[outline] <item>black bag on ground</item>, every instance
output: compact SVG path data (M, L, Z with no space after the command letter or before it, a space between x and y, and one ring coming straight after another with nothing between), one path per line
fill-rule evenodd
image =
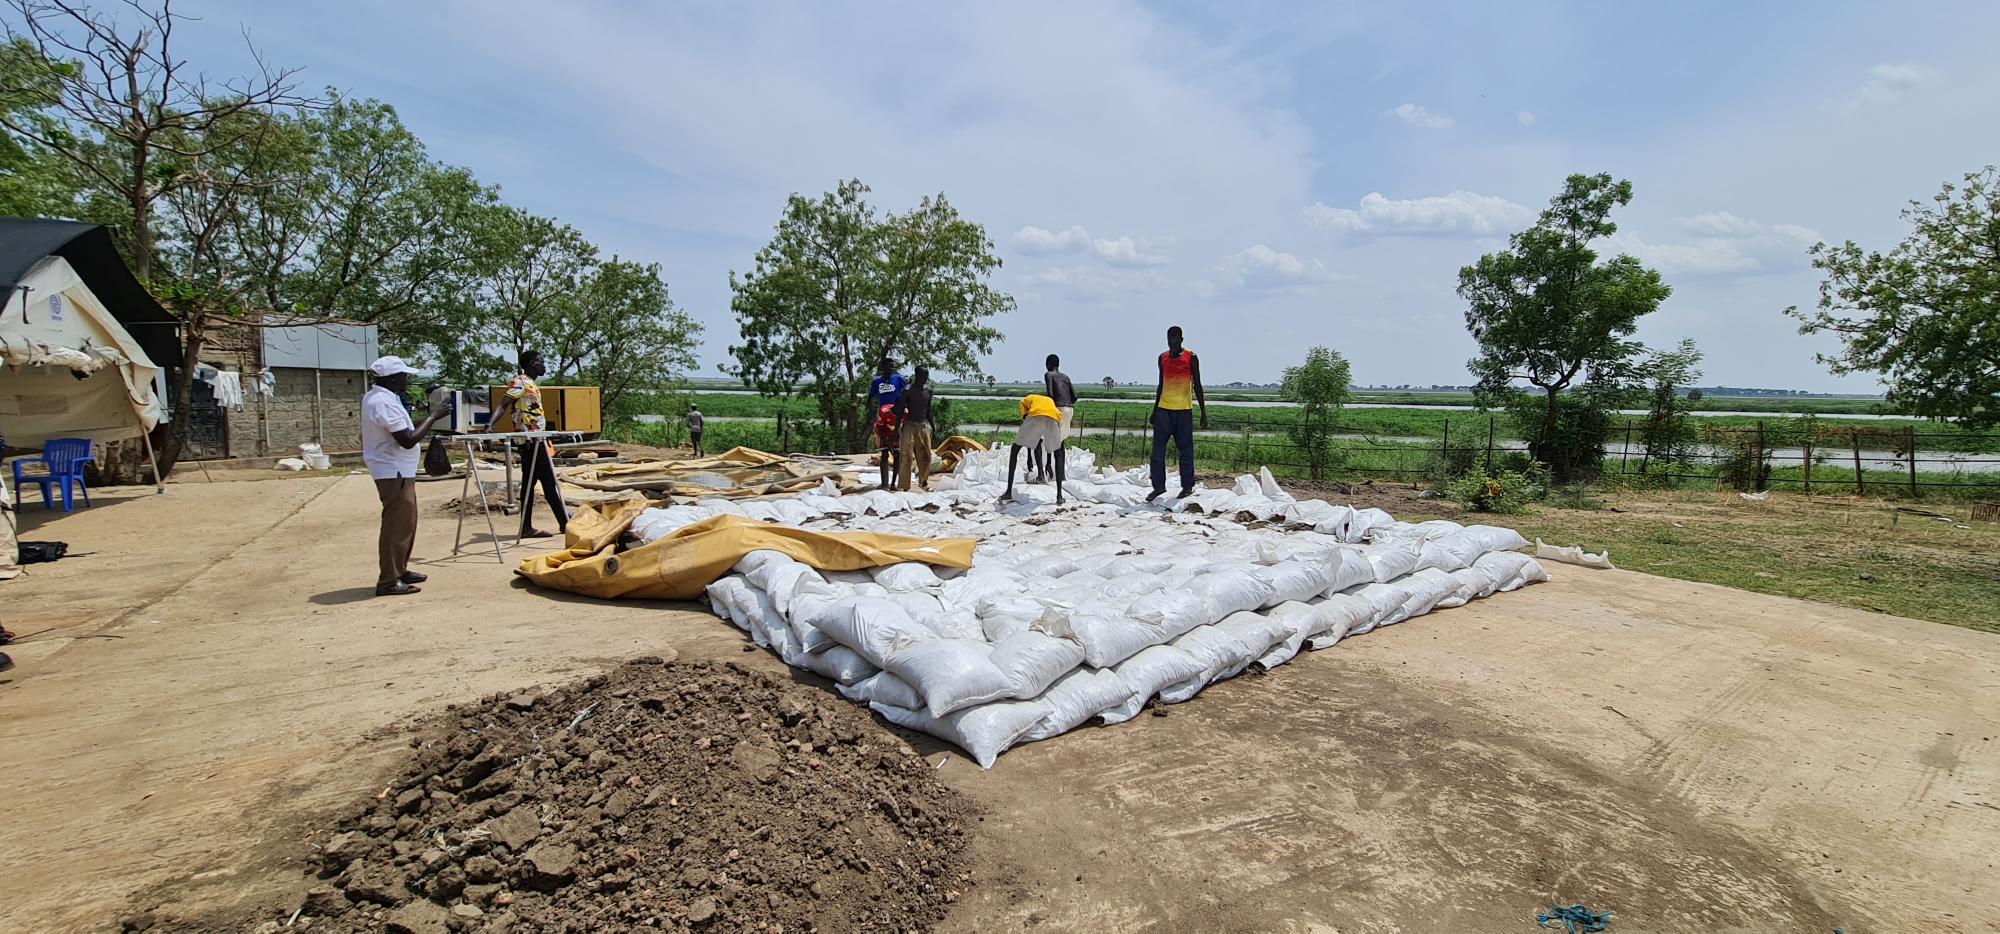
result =
M451 463L445 443L441 437L433 436L429 441L423 460L424 471L427 475L435 477L448 476L451 472Z
M24 565L57 561L67 554L67 542L18 541L18 555L19 563Z

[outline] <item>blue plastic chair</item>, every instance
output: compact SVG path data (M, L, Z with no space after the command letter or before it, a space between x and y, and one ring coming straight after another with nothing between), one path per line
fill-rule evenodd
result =
M46 442L41 457L16 459L12 464L16 510L20 508L21 488L28 483L36 483L40 488L45 508L53 508L51 486L60 483L62 495L62 507L65 512L73 511L72 482L82 492L86 507L91 505L84 479L84 466L94 462L89 439L51 439ZM41 464L44 472L32 475L24 473L24 468L33 464Z

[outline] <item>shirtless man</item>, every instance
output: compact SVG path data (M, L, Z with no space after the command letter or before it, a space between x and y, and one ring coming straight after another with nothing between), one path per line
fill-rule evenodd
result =
M1060 371L1060 359L1056 354L1050 354L1045 359L1046 370L1044 378L1045 393L1053 402L1061 414L1061 422L1065 438L1072 428L1072 422L1077 396L1070 378ZM1048 477L1047 461L1048 453L1038 448L1032 453L1038 483Z
M1008 485L1001 502L1014 501L1013 487L1021 449L1025 446L1031 449L1046 448L1051 451L1056 481L1056 505L1062 505L1064 501L1063 485L1066 479L1066 462L1065 441L1060 412L1048 396L1032 394L1023 398L1020 404L1022 421L1010 449Z

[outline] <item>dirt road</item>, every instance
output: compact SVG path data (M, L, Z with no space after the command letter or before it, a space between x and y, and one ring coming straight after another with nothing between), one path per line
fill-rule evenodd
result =
M2000 839L2000 639L1967 630L1622 572L1560 569L1555 582L1422 618L1212 689L1167 714L1016 749L985 773L954 753L938 772L986 808L977 844L981 879L948 922L950 930L1478 931L1524 929L1553 900L1615 911L1614 931L2000 931L1991 885ZM30 510L26 538L67 540L80 556L0 586L11 629L32 636L0 682L0 740L7 752L8 791L0 808L0 931L103 930L143 908L163 913L277 903L296 894L302 832L339 803L380 790L416 715L487 692L570 679L641 652L731 658L783 672L767 654L741 654L737 631L678 605L579 601L524 589L488 554L448 558L453 524L433 511L458 484L427 485L418 554L432 582L414 599L371 599L375 498L364 476L175 485L98 494L99 507L50 521Z

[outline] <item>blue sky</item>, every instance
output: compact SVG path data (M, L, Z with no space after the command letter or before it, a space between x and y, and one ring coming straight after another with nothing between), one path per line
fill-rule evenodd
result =
M707 325L703 367L711 375L734 337L726 274L748 267L790 192L820 193L847 176L863 178L884 210L939 190L988 230L1006 264L996 283L1019 299L988 372L1030 378L1053 351L1076 379L1146 378L1166 325L1182 324L1210 382L1270 380L1314 343L1342 350L1360 383L1462 383L1473 345L1465 334L1455 272L1529 221L1571 171L1611 172L1636 186L1613 245L1661 269L1676 292L1639 334L1655 346L1696 338L1710 383L1872 392L1873 380L1830 377L1780 308L1814 301L1816 281L1803 250L1821 237L1886 248L1902 235L1899 207L2000 156L2000 61L1991 52L2000 6L1992 2L1767 4L1443 3L692 4L479 2L264 4L187 0L183 52L219 75L242 63L242 29L272 61L304 67L304 81L391 102L440 159L470 167L514 203L574 224L609 253L662 263L676 301Z

